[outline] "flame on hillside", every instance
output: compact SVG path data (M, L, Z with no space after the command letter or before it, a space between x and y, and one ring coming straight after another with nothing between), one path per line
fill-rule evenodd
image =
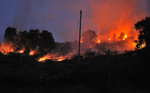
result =
M61 61L72 58L68 56L59 56L55 54L47 54L45 55L44 56L39 58L40 59L36 59L40 62L45 62L47 60L57 61Z
M11 52L14 52L14 48L12 43L11 43L4 42L0 44L0 52L5 55L6 55Z
M16 50L16 48L13 43L3 42L1 43L0 44L0 52L4 55L6 55L12 52L15 53L23 54L25 52L25 48L19 49L21 50ZM30 50L29 55L31 56L36 54L37 52L34 50Z
M17 52L21 54L24 53L25 49L22 49L18 51Z
M31 56L32 56L36 54L36 51L32 50L29 52L30 57Z

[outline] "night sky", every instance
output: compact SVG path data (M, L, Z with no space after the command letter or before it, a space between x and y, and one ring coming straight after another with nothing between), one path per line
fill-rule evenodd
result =
M38 29L43 30L45 29L53 33L54 37L56 41L71 41L77 39L78 30L79 22L79 12L81 8L83 11L83 27L87 27L91 29L96 30L97 28L93 26L95 24L90 24L89 20L87 19L91 19L93 14L92 15L91 9L95 7L96 8L98 7L93 4L100 3L106 1L113 1L111 0L0 0L0 41L4 40L3 39L3 35L5 30L8 26L16 27L18 31L33 29ZM148 10L147 5L147 1L149 0L138 0L143 2L141 6L139 6L139 8ZM96 14L96 13L94 14L95 16ZM119 0L115 0L117 1ZM135 1L137 0L133 0Z

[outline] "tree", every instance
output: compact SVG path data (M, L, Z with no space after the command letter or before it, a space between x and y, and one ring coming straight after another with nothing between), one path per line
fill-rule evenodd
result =
M38 45L39 44L38 41L39 43L39 38L40 32L37 28L36 30L31 29L28 33L27 38L29 42L30 47L31 49L35 49Z
M52 33L47 31L48 30L44 30L40 33L39 44L39 50L43 53L50 52L51 49L54 48L55 43Z
M149 49L150 47L150 17L146 17L146 18L142 20L137 22L135 25L136 30L139 31L138 41L135 42L137 42L137 46L136 46L138 50L145 42L146 44L146 48Z
M26 50L29 46L29 39L28 41L27 36L28 32L26 31L21 31L18 33L17 34L14 42L16 43L14 43L17 49L25 48Z
M12 42L14 41L17 31L16 28L8 27L5 31L4 37L5 41Z

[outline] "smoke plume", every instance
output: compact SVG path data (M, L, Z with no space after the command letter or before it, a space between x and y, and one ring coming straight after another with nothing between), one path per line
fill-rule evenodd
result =
M44 1L38 0L21 0L23 1L18 0L17 7L14 18L12 23L12 27L15 27L20 30L25 30L34 29L36 28L42 30L46 29L54 34L55 39L56 37L56 41L72 41L76 39L77 39L78 33L78 28L79 12L81 8L83 11L83 16L82 31L89 30L89 29L94 30L98 33L100 33L106 37L115 32L120 32L120 30L128 30L127 33L128 33L134 38L136 37L131 35L136 33L137 32L133 31L134 25L136 22L147 15L148 15L148 0L88 0L84 1L78 0L62 0L64 1L56 0L42 0Z

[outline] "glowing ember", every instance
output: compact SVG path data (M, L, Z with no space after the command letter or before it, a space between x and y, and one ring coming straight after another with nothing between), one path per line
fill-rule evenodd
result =
M14 52L14 49L11 49L10 52Z
M109 42L111 39L112 38L108 38Z
M23 54L21 53L24 53L25 49L22 49L16 52Z
M81 37L80 43L83 43L83 41Z
M146 47L146 43L144 42L140 47L141 50L143 48Z
M51 55L46 55L38 59L39 62L43 62L47 60L50 60L51 59Z
M138 43L133 42L133 44L132 44L135 49L137 44Z
M100 44L102 42L99 40L97 40L97 43Z
M62 61L66 59L62 56L61 56L59 57L58 57L57 61Z
M124 41L127 37L126 33L123 38Z
M33 50L32 49L29 53L30 56L35 55L36 52Z
M48 59L45 57L43 57L37 60L40 62L42 62Z

